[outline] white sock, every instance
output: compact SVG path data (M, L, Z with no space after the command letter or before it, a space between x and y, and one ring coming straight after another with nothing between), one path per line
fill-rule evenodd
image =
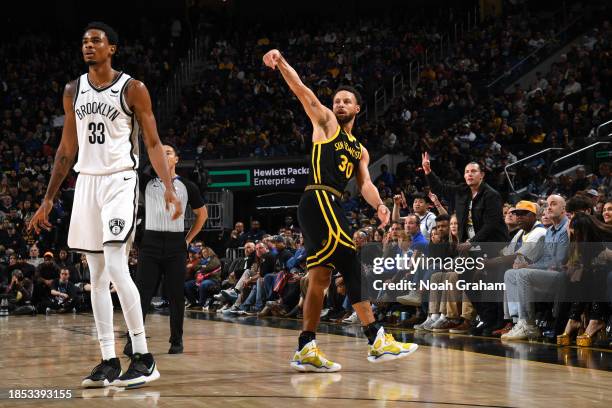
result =
M128 262L128 256L129 250L126 244L116 245L113 244L104 246L104 256L106 264L106 270L117 292L126 323L132 340L132 349L134 353L139 353L143 354L147 353L146 340L139 292L129 273Z
M144 354L148 353L148 351L145 332L143 327L142 331L133 332L130 330L129 332L132 343L132 349L133 353L137 353Z
M115 344L114 335L109 338L100 338L99 341L103 360L108 360L114 358L116 358L115 348Z
M431 317L433 321L437 321L440 317L440 314L432 314Z
M87 254L86 256L90 271L91 287L91 300L93 313L102 355L102 359L107 360L116 357L115 350L113 323L113 309L112 300L110 292L110 280L104 269L104 256L101 254Z

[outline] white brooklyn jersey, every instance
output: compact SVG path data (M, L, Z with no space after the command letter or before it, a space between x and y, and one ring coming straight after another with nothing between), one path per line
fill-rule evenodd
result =
M74 167L75 171L83 174L96 175L106 175L130 169L138 169L138 124L128 106L125 100L125 88L131 77L124 73L119 73L116 79L109 85L100 89L95 88L90 82L87 74L81 75L77 81L77 87L74 102L74 107L79 150L77 162Z

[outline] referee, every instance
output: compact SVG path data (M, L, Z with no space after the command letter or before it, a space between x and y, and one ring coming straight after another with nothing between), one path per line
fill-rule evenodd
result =
M162 279L164 291L169 300L170 308L170 344L169 354L179 354L183 352L183 344L182 339L184 315L184 279L186 270L187 250L189 244L201 230L208 216L207 210L201 197L198 187L192 182L176 175L176 165L179 160L178 149L173 145L167 143L163 145L176 194L183 206L182 216L175 220L171 219L171 212L167 211L164 199L165 187L159 178L143 175L140 180L140 186L145 202L145 228L139 251L136 282L140 295L143 318L145 318L151 301ZM188 202L196 216L195 222L185 237L184 230L184 215ZM124 349L124 354L131 355L132 351L130 337Z

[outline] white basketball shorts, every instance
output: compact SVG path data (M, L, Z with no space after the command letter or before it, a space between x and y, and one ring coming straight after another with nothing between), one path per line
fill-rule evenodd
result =
M75 191L68 238L68 245L73 251L101 253L105 244L116 243L126 243L130 246L134 238L138 199L138 178L135 170L127 170L107 175L90 175L80 174L77 179Z

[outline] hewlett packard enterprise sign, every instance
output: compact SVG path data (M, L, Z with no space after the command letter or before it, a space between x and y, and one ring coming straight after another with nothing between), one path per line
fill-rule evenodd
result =
M303 160L303 163L256 164L246 165L240 168L235 166L223 168L215 168L208 171L210 182L209 187L218 188L245 189L303 189L306 185L308 180L309 170L308 162Z
M309 172L309 168L305 166L288 166L284 167L258 168L252 169L252 187L269 187L273 188L290 187L302 188L306 185Z

